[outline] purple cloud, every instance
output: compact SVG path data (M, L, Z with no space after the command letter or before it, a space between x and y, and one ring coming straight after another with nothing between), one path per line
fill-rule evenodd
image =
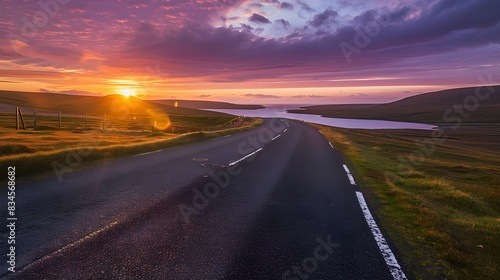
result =
M295 98L299 99L308 98L324 98L328 96L316 95L295 95L290 97L291 98Z
M296 0L297 4L300 6L301 10L306 12L311 13L315 12L316 10L314 9L308 4L304 1L300 0Z
M294 8L293 4L292 4L288 2L281 2L280 5L280 9L287 10L293 10Z
M272 22L267 18L261 15L254 13L249 17L249 21L254 23L263 24L268 24Z
M40 91L38 92L49 93L57 93L61 94L78 95L83 95L90 96L88 95L96 96L100 96L104 95L101 93L89 92L90 91L74 90L75 89L69 90L51 90L42 88L38 90Z
M339 15L337 12L330 9L328 9L323 12L319 14L316 14L312 20L310 22L311 25L316 28L321 27L326 25L328 26L332 24L337 22L337 18Z
M396 8L389 8L389 2L375 1L379 5L367 7L364 1L339 2L323 1L333 7L320 12L320 5L300 0L285 2L273 0L251 1L191 1L177 0L152 2L134 1L73 1L59 6L56 14L44 25L25 34L23 30L29 30L26 20L30 21L35 13L43 10L36 1L3 1L2 3L0 30L0 59L11 67L0 70L0 76L15 79L25 78L30 81L56 83L67 77L68 81L78 75L101 76L108 72L140 76L149 74L143 69L161 64L166 77L174 79L192 79L222 83L278 79L282 82L307 80L304 84L309 87L321 82L334 86L345 82L331 82L342 78L402 75L401 81L407 83L416 77L430 77L429 63L440 69L439 75L434 73L427 81L432 82L436 79L455 81L458 66L473 72L466 74L473 76L484 69L498 72L500 44L500 7L496 0L465 0L461 1L439 0L405 1ZM351 63L347 63L340 43L347 43L357 48ZM369 35L370 26L375 30L389 9L392 13L374 37ZM261 8L249 11L248 3L265 4L266 14L262 13ZM235 16L225 12L238 9L242 11ZM355 45L363 37L367 43L361 47ZM350 14L343 13L345 6L348 5ZM297 22L302 22L303 26L296 27ZM297 9L290 10L288 4Z
M290 22L287 21L287 20L281 19L276 20L276 22L285 28L289 28L291 26Z
M260 94L254 94L248 93L250 94L246 94L242 95L245 97L252 98L257 98L261 99L263 98L267 99L276 98L281 98L281 96L276 95Z
M390 24L376 37L370 39L370 44L365 48L353 64L347 64L339 46L341 42L353 43L358 31L372 19L381 15L382 11L370 11L356 18L351 24L316 36L298 33L284 38L266 39L254 34L250 28L239 30L232 27L214 28L208 25L189 24L180 29L162 32L151 27L139 27L134 37L129 43L129 47L115 53L118 57L111 57L105 64L113 67L138 68L159 61L172 66L172 72L167 74L174 76L205 76L212 81L242 81L254 79L273 78L307 72L316 73L320 76L338 77L341 71L349 75L361 68L387 67L389 69L401 60L413 57L420 57L459 50L465 48L477 48L499 43L500 26L498 15L491 14L490 19L470 20L466 30L440 19L432 19L432 10L422 14L417 18L406 19L395 24ZM336 12L328 10L315 16L317 26L324 23L324 19L331 19ZM494 16L497 22L489 27L476 28L479 22L495 22ZM285 63L290 66L279 71L268 70ZM453 9L449 12L460 14L464 12L459 9ZM455 22L454 16L449 15L449 21ZM130 57L126 60L118 59L123 56ZM468 5L461 9L472 9ZM420 30L418 26L425 26L424 30ZM488 1L482 1L479 6ZM432 26L428 21L434 21Z

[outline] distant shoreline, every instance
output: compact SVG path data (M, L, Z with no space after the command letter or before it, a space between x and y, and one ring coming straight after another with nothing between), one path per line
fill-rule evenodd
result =
M287 110L288 113L316 115L329 118L368 119L406 122L427 123L437 125L458 125L464 123L493 124L500 123L500 86L482 86L466 88L451 89L442 91L426 93L402 99L394 102L382 104L350 104L305 106L295 110Z

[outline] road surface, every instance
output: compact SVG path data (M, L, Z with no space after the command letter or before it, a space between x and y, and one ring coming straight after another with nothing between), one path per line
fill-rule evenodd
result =
M10 279L406 279L404 274L385 239L366 207L360 190L338 151L315 129L301 122L281 119L267 119L262 127L227 137L106 162L70 173L63 174L61 183L55 176L41 180L20 182L17 190L16 257L16 273L9 273L3 260L1 276ZM8 233L2 228L2 256L8 249L5 241ZM1 220L7 219L3 209Z

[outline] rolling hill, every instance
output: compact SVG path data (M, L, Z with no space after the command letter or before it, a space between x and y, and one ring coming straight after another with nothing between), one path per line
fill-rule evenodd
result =
M196 109L245 109L249 110L265 108L260 105L249 105L235 104L226 102L208 101L186 100L167 99L165 100L147 100L151 102L164 105L175 106L176 101L179 107L189 108Z
M383 104L365 104L321 105L304 107L299 110L289 110L290 113L312 114L321 115L325 117L338 118L378 119L385 120L417 122L436 124L451 123L455 124L459 118L463 123L500 123L500 86L491 86L492 92L488 98L481 100L475 96L477 87L453 89L427 93L409 97L394 102ZM487 95L488 91L486 88L481 88L481 94Z
M161 103L142 100L136 97L127 97L120 95L94 96L85 96L37 92L28 92L0 91L0 104L4 104L26 108L47 111L61 111L67 114L82 114L86 113L93 114L98 114L119 115L126 111L131 114L138 115L146 115L152 112L159 112L168 114L170 116L196 116L219 117L228 117L229 115L216 112L204 111L191 108L176 107Z

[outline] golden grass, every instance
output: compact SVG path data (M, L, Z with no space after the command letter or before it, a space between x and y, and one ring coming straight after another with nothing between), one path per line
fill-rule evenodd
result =
M10 129L0 129L0 134L9 136L0 138L0 153L2 146L15 144L19 145L23 145L33 150L33 152L42 152L59 150L70 147L77 147L95 138L99 138L102 145L105 146L111 146L124 144L141 142L142 143L148 143L160 140L166 140L178 136L174 134L165 134L162 136L152 137L148 137L149 133L138 133L130 135L120 133L112 132L90 131L78 133L73 133L69 131L34 131L30 133L15 132Z
M8 166L15 165L17 169L16 174L24 178L53 170L52 162L66 162L68 157L72 152L88 154L82 157L82 164L78 164L78 168L97 160L107 160L160 149L216 138L252 128L263 124L261 119L247 118L237 126L229 125L217 125L212 127L206 126L204 132L200 131L178 134L159 132L127 132L94 130L90 131L72 131L62 130L40 131L17 131L10 128L0 127L0 166ZM199 125L196 121L195 125Z
M348 130L315 125L345 156L364 191L370 205L377 213L383 225L401 252L404 260L411 268L412 272L417 279L496 279L500 274L498 258L500 253L500 151L497 146L500 141L500 131L495 127L467 127L458 131L448 130L446 141L436 145L436 149L419 164L401 167L400 157L407 159L409 154L419 149L414 140L424 141L432 139L430 131L386 131ZM392 179L386 174L395 175L398 180Z

